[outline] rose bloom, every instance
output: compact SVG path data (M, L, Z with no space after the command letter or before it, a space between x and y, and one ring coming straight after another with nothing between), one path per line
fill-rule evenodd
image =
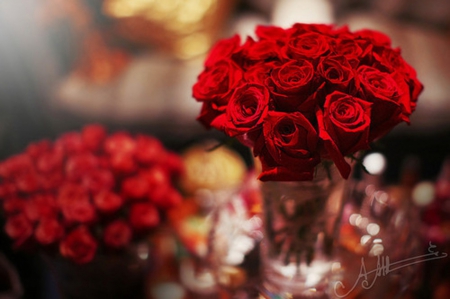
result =
M231 56L240 45L240 36L237 34L227 39L223 39L216 43L209 52L208 56L205 61L205 66L209 67L220 61L225 59Z
M83 153L68 157L65 166L65 172L67 179L74 181L79 180L87 174L92 171L98 167L98 159L91 153Z
M315 166L320 162L317 149L319 138L315 129L308 120L300 113L269 112L266 120L263 125L263 133L259 139L255 143L255 155L259 156L262 166L262 171L259 177L260 180L265 181L271 180L275 178L282 181L303 180L308 180L312 179Z
M85 147L90 150L93 151L98 151L104 140L106 136L106 131L104 127L100 125L95 124L84 126L81 133L81 137Z
M16 245L20 245L22 243L31 236L33 232L33 228L31 223L27 217L21 213L7 217L5 225L5 231L8 236L14 240Z
M117 211L123 206L123 202L124 202L123 198L117 194L111 191L107 190L104 190L93 196L94 203L96 207L100 212L105 213L112 213Z
M117 220L107 225L104 231L103 235L103 239L106 246L116 249L124 248L130 243L132 236L132 231L130 227L126 221L122 220Z
M295 34L291 37L287 45L286 53L288 57L301 60L302 59L308 59L313 61L317 59L329 50L328 38L324 35L319 33L313 32L306 32L308 33Z
M136 199L141 199L145 197L148 193L149 189L149 184L147 180L143 177L138 175L134 175L136 176L128 177L122 181L121 186L121 193L125 198Z
M241 70L232 60L222 60L207 68L199 75L197 83L193 87L193 96L199 101L212 101L215 110L223 110L228 102L228 97L241 79L243 75Z
M149 165L154 164L161 160L161 157L165 152L164 148L162 144L158 139L151 137L143 135L138 135L136 138L136 149L135 156L137 160L141 163L147 164Z
M92 261L96 253L97 249L97 243L95 239L89 231L86 226L79 226L79 227L70 232L60 243L59 249L62 256L70 259L79 264L84 264Z
M113 171L116 173L124 175L133 173L138 167L137 163L136 162L132 153L121 152L117 152L119 153L112 154L109 160L109 163Z
M40 220L34 232L35 239L41 244L46 245L52 244L60 240L63 235L64 229L59 221L54 218L44 218Z
M354 78L354 71L352 67L348 61L342 56L326 56L328 57L321 58L318 65L318 72L326 81L329 86L325 87L329 90L335 91L337 90L345 92L351 92L350 88Z
M38 157L37 156L36 164L36 168L41 172L48 173L54 171L59 170L62 168L64 156L62 151L59 149L54 147L48 151L43 153Z
M108 154L112 155L119 154L123 154L134 155L136 147L136 143L132 136L126 132L118 132L106 137L104 144L104 151Z
M269 101L269 91L263 85L255 84L245 84L237 88L231 97L226 113L216 118L211 125L216 128L226 130L224 131L231 137L248 132L260 125L267 113Z
M274 105L281 111L298 111L301 105L302 106L313 90L315 86L314 80L314 69L312 64L304 59L300 62L292 60L273 69L270 76L266 81L267 84L274 99Z
M372 127L370 139L373 140L387 133L396 125L402 121L409 123L409 116L412 112L409 102L409 92L407 84L399 85L397 80L389 74L371 67L363 66L358 69L359 79L363 95L366 100L373 103L372 110Z
M159 214L157 208L153 204L147 203L136 203L131 206L129 215L129 219L130 223L134 229L139 230L144 230L156 227L160 223L160 219Z
M55 142L55 147L59 150L61 150L68 155L71 155L83 152L85 151L85 147L80 133L76 132L69 132L60 136Z
M30 220L35 221L44 218L55 217L59 211L54 197L51 193L47 194L37 194L30 197L27 202L24 209L25 213Z
M103 190L110 190L114 187L115 183L115 179L113 173L108 169L94 169L84 175L81 179L81 185L88 190L94 193L99 192Z
M31 193L39 190L41 187L39 174L32 168L31 167L28 171L20 173L20 174L15 177L15 184L18 190L27 193Z
M68 222L89 223L93 222L97 218L96 211L94 205L87 201L77 201L66 205L62 206L62 212L65 218Z
M336 91L326 97L323 114L319 108L317 112L317 116L319 127L319 135L324 142L326 149L343 177L347 179L351 170L350 165L345 161L344 156L369 148L369 134L371 122L371 111L372 103L363 100L341 92Z

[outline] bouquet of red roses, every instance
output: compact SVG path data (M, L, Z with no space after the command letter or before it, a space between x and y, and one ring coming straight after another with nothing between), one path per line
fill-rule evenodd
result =
M380 32L369 30L350 32L347 27L337 28L330 25L294 24L291 28L285 29L273 26L260 26L256 28L256 40L249 36L242 45L238 35L220 41L214 46L205 62L205 67L193 88L193 97L203 105L198 120L208 128L215 128L251 147L254 155L260 159L262 166L261 180L285 181L312 180L316 166L323 161L333 161L343 177L348 178L351 168L344 158L369 148L370 143L389 132L393 127L402 122L409 123L410 114L415 110L418 96L423 88L416 76L416 72L401 56L400 50L392 48L390 39Z
M179 156L165 149L161 142L153 137L145 135L132 136L126 132L119 132L109 135L101 125L87 125L79 132L68 132L53 142L45 140L30 144L24 152L11 157L0 163L0 195L5 216L5 230L8 236L13 239L15 248L28 248L36 245L45 250L58 253L78 263L89 263L98 252L116 252L126 248L133 240L143 237L160 224L167 210L182 202L182 197L175 187L174 180L183 172L183 163Z

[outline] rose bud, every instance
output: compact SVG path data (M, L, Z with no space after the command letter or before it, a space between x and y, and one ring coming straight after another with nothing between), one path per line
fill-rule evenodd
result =
M115 153L117 154L113 154L110 158L110 165L112 169L116 172L123 174L128 174L134 172L137 168L138 167L132 155L131 154L123 153Z
M80 226L71 232L64 238L60 244L60 251L61 255L72 260L77 263L84 264L92 261L96 253L97 247L98 246L96 241L89 231L86 226Z
M34 159L38 158L38 157L47 152L51 149L51 142L48 140L43 140L38 142L32 143L31 144L27 146L26 151L27 154Z
M39 223L36 228L34 235L36 239L40 244L47 245L52 244L60 240L63 235L64 231L63 226L54 218L43 218Z
M91 151L95 151L99 150L106 136L106 131L104 127L100 125L96 124L91 124L93 125L88 125L83 128L81 134L82 140L86 148Z
M28 218L33 221L38 221L39 219L56 217L57 213L58 213L58 209L55 198L52 194L38 194L31 196L28 200L24 210L25 213Z
M163 193L162 193L158 196L153 196L151 199L152 203L153 203L159 208L163 210L165 210L173 208L177 206L181 203L183 199L180 193L174 189L169 186L168 186Z
M144 164L154 164L162 160L165 154L165 151L162 144L158 139L151 137L143 135L138 135L136 138L136 151L135 156L137 161Z
M124 248L129 245L132 238L132 231L130 227L126 221L122 220L117 220L107 225L104 231L104 235L103 239L106 246L116 249Z
M94 169L83 176L81 183L86 189L94 193L99 192L103 190L110 190L114 187L115 181L113 173L107 169Z
M65 172L67 179L75 181L79 180L84 176L98 167L98 160L93 154L89 153L84 153L69 157L66 163L65 168Z
M27 239L31 236L33 232L33 228L31 223L27 217L23 213L17 214L7 217L5 225L5 231L7 235L15 241L15 245L19 246L24 243L26 239Z
M119 132L114 134L113 134L106 138L104 144L104 148L105 152L111 155L122 154L126 154L130 155L134 154L136 146L136 142L128 133L124 132Z
M153 204L147 203L136 203L131 206L129 217L129 220L132 227L137 230L144 230L153 228L157 226L160 222L160 218L159 213L157 209Z
M22 212L24 211L26 207L26 203L25 199L20 198L16 197L11 197L13 198L8 198L4 200L3 205L3 209L6 214L12 214Z
M149 184L147 180L141 176L137 175L136 176L130 177L127 178L122 181L121 187L121 191L122 195L126 198L135 199L139 199L144 198L147 194L149 190Z
M97 208L100 212L107 213L111 213L115 212L121 208L123 204L124 201L122 197L112 191L104 190L96 194L93 199L94 199L94 203Z
M85 147L80 133L76 132L70 132L62 135L59 139L55 141L55 147L59 150L63 150L66 154L70 155L78 153L85 151Z

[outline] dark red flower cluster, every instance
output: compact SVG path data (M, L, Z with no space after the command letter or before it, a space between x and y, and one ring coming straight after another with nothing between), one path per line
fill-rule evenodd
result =
M100 249L114 251L126 248L131 241L143 236L159 225L167 210L176 206L182 201L182 197L173 184L183 171L183 162L178 155L165 149L161 142L153 137L145 135L132 136L126 132L119 132L109 135L101 125L88 125L79 132L66 133L54 142L46 140L30 144L24 152L11 157L0 163L0 196L6 218L5 231L14 241L14 245L18 248L38 244L41 248L57 250L63 256L80 263L90 262Z
M193 97L203 104L198 120L208 128L212 127L225 132L229 137L236 137L243 143L253 148L253 153L262 161L262 172L259 178L264 181L271 180L291 181L312 179L315 167L323 160L333 160L344 178L349 177L350 167L344 157L369 148L370 143L389 132L393 127L402 122L409 123L410 114L415 110L417 99L424 86L417 79L415 70L401 58L400 50L392 48L390 39L380 32L369 30L350 32L347 27L337 28L330 25L296 24L287 29L272 26L260 26L256 28L256 40L250 37L242 44L238 35L220 41L214 46L205 62L205 67L193 88Z

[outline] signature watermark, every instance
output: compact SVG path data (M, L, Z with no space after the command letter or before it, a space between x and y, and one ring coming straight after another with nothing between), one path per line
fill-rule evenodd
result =
M385 276L392 272L411 265L433 260L445 258L447 257L447 253L443 253L433 250L437 247L430 242L429 241L428 253L426 254L413 257L398 261L391 262L389 256L377 256L377 267L371 271L367 271L364 260L364 257L361 258L361 265L359 274L352 288L345 292L346 287L344 285L341 281L337 281L334 286L335 295L340 298L346 297L348 295L358 286L359 282L362 288L369 289L373 287L378 277ZM374 274L373 280L369 281L369 275Z

